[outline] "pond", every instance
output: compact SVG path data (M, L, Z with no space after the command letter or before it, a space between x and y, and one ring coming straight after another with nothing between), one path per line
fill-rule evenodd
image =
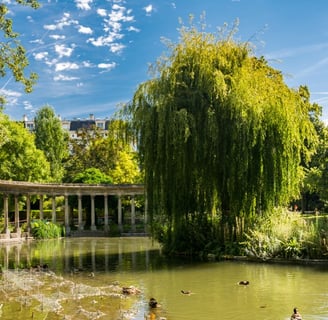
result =
M183 259L167 259L163 256L159 245L148 238L69 238L46 241L28 241L18 244L0 244L0 263L3 268L0 291L0 319L134 319L139 320L146 319L190 320L209 319L232 320L236 319L257 320L288 320L296 305L305 320L314 320L328 319L328 265L296 265L256 263L231 261L211 262L196 262ZM122 294L122 287L135 287L141 290L139 294ZM153 297L161 304L159 308L149 310L148 301ZM249 285L238 285L241 280L249 280ZM190 291L186 295L180 291Z

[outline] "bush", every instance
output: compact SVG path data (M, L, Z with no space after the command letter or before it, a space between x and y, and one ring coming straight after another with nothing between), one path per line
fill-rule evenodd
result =
M58 238L64 236L64 228L61 226L45 220L36 220L31 223L31 231L34 238L39 239L47 239Z
M299 213L291 212L281 208L277 208L270 212L258 218L256 223L252 229L245 233L245 240L241 243L244 248L244 253L249 256L253 256L264 260L277 257L289 259L304 258L328 258L328 246L326 245L327 233L322 223L318 223L318 219L306 219Z

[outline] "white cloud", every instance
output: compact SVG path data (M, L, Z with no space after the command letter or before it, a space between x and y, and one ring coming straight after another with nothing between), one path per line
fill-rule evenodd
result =
M83 61L82 64L84 67L88 68L92 67L92 64L88 61Z
M136 28L132 26L130 26L126 29L129 31L140 32L140 29Z
M91 8L90 4L92 4L93 0L75 0L76 5L78 9L85 10L90 10Z
M110 51L113 53L120 53L125 47L125 45L117 43L114 43L110 45Z
M107 69L108 71L111 70L116 67L116 63L114 62L112 63L102 63L98 64L98 68L103 69Z
M97 14L103 17L105 17L107 15L107 11L104 9L99 8L98 10L97 8Z
M36 60L40 60L38 61L45 59L46 59L47 55L48 57L48 52L44 51L45 52L41 52L34 54L33 55L35 59Z
M142 9L146 10L145 11L147 15L150 15L151 14L153 10L153 6L150 4Z
M56 24L44 25L44 29L52 31L55 30L61 30L65 27L78 24L78 21L71 18L69 13L64 13L62 18L59 20L55 20Z
M112 53L119 53L125 48L125 44L117 43L117 40L124 38L124 34L122 32L122 24L134 21L134 17L131 13L133 12L118 4L121 1L118 1L112 5L112 8L106 17L107 11L103 9L98 9L97 13L102 16L106 16L103 21L104 21L104 25L103 29L105 32L105 34L98 37L93 37L88 39L87 42L97 47L107 46ZM129 28L128 31L139 31L139 30L130 26L130 30Z
M2 95L8 97L20 97L22 94L20 92L11 90L1 89L0 90L0 95Z
M89 42L95 46L98 47L105 46L105 44L106 42L104 37L102 35L101 37L95 38L90 38L87 40L87 44Z
M9 106L13 106L18 104L19 99L22 95L21 93L16 91L3 89L0 89L0 95L5 97L6 101L6 105Z
M60 74L53 77L54 81L71 81L79 79L78 77L71 77Z
M84 34L92 34L93 32L91 28L89 27L85 27L80 25L78 29L78 32Z
M55 40L63 40L67 37L64 35L50 35L49 37Z
M30 43L43 44L44 44L44 41L41 39L34 39L36 40L31 40Z
M23 101L24 108L25 110L29 110L30 111L34 109L32 105L29 101Z
M46 66L47 64L49 67L53 67L52 66L57 64L58 60L57 59L53 59L51 60L45 59Z
M80 69L79 68L79 66L75 63L65 62L61 62L63 63L57 63L55 67L55 71L74 70Z
M58 54L59 58L66 57L70 57L74 49L75 48L71 48L64 46L66 45L61 44L59 45L55 45L55 52Z

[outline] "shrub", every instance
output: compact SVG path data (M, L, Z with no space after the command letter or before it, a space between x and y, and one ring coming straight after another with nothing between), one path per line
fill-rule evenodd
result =
M64 235L64 228L61 226L45 220L36 220L31 223L31 231L34 238L41 239L47 239L58 238Z
M245 233L245 240L241 243L244 249L244 253L249 256L253 256L264 260L277 257L289 259L292 258L323 258L328 257L328 247L326 244L327 232L324 232L323 223L318 223L318 218L314 219L306 219L299 213L291 212L281 208L277 208L272 211L258 218L252 229Z

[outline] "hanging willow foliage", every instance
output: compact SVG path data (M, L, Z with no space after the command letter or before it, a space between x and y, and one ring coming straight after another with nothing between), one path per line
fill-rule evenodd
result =
M174 250L184 245L195 246L210 232L213 220L218 219L235 227L237 217L242 217L247 221L256 214L274 206L286 203L290 197L297 194L301 176L300 167L301 157L310 156L316 137L309 116L311 106L306 88L297 92L287 87L280 72L270 67L264 59L253 56L248 44L235 42L230 37L222 39L214 35L198 31L194 27L181 29L181 39L178 44L170 46L170 56L161 58L154 68L158 75L139 86L135 94L129 110L139 139L138 145L145 172L145 180L150 216L164 218L168 245ZM184 232L188 232L183 245L178 244Z

